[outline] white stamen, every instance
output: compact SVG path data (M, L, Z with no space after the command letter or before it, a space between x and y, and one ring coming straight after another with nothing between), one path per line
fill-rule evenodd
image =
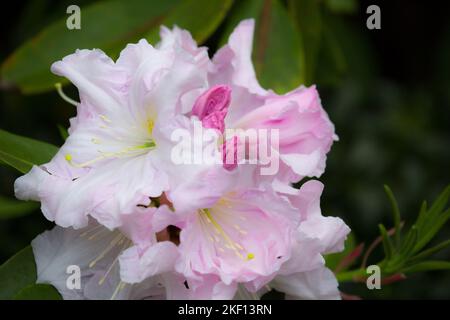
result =
M126 283L125 283L121 281L120 281L115 290L113 294L110 299L110 300L114 300L117 295L121 289L122 290L126 285Z
M61 98L70 104L75 105L73 106L78 106L79 103L78 102L74 100L69 97L63 92L61 83L56 83L55 86L56 89Z

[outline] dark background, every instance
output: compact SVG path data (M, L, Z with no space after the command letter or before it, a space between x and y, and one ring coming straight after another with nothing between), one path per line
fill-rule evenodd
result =
M323 104L335 126L340 139L333 147L329 156L326 174L320 179L327 185L322 201L323 213L342 217L352 229L358 242L370 243L378 234L377 224L381 222L388 226L392 226L389 204L383 190L383 184L390 185L396 196L406 223L414 221L423 198L432 201L449 182L450 150L449 146L450 94L450 25L449 12L442 1L360 1L360 8L356 13L344 15L333 21L334 17L329 17L345 60L340 66L331 67L324 63L317 76L316 80ZM0 128L61 146L62 142L57 125L68 126L68 119L76 114L74 109L62 100L55 92L26 96L15 90L0 91ZM53 20L60 18L71 1L42 1L15 1L2 8L0 35L0 61L4 60L19 45ZM412 276L406 281L385 287L381 290L370 292L362 285L344 284L342 290L369 298L450 298L450 272L430 272ZM28 244L38 234L52 225L38 212L19 218L0 221L0 263ZM16 171L6 167L0 167L0 194L13 196L13 182L18 175ZM381 7L382 30L367 30L365 8L374 3ZM220 28L206 44L214 52L221 32ZM76 97L76 89L68 87L64 90L70 97ZM450 229L448 225L441 232L442 239L450 234ZM439 256L449 261L450 254L449 249ZM76 1L81 5L90 1Z

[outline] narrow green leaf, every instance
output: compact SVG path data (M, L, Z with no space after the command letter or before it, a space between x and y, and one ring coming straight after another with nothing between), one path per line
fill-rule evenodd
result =
M423 201L421 205L421 206L418 217L415 224L419 230L419 233L421 230L426 218L427 208L427 202L425 201Z
M297 87L305 82L304 71L304 56L301 43L301 37L298 29L295 23L280 0L248 0L238 2L231 12L226 24L224 35L220 43L226 43L229 35L239 22L245 19L251 18L255 19L255 31L252 56L258 78L263 87L272 89L279 93L284 93Z
M48 162L57 152L58 148L50 144L32 139L13 134L0 129L0 159L7 164L13 167L23 173L25 173L29 171L33 165L39 165Z
M442 242L439 244L433 247L423 251L415 256L411 258L411 262L419 262L419 261L429 257L430 256L450 246L450 238L449 240Z
M38 203L34 202L29 202L21 201L2 196L0 196L0 220L13 218L20 217L29 213L30 213L39 207Z
M408 257L412 252L416 244L416 243L418 236L418 229L414 224L409 231L400 249L400 254L404 257Z
M428 271L437 270L450 270L450 262L446 261L425 261L406 268L402 270L402 272L407 273L411 273Z
M442 212L447 204L450 194L450 186L449 185L437 198L429 209L427 211L427 206L425 200L422 204L418 218L416 224L419 230L419 241L414 249L415 253L419 252L432 238L439 230L442 226L448 220Z
M427 213L426 219L424 225L425 229L430 226L434 225L434 221L440 214L445 208L448 202L450 195L450 185L444 189L444 190L438 197L429 209Z
M352 282L356 280L354 279L362 278L367 276L367 273L365 268L359 268L361 269L357 269L348 271L341 272L337 274L336 275L336 279L337 279L339 283L346 282Z
M414 248L414 253L418 252L430 242L433 238L439 231L450 218L450 208L443 213L434 221L434 225L430 226L426 231L426 233L421 235L419 240Z
M33 284L22 289L14 296L13 300L62 300L61 296L58 292L53 286L46 284Z
M400 244L400 236L401 232L400 227L401 218L400 213L397 202L392 192L392 191L388 185L384 185L384 188L387 195L391 204L392 211L393 215L395 231L395 242L397 246Z
M2 265L0 267L0 299L11 299L25 287L35 284L36 280L36 269L32 247L28 246L12 257Z
M393 254L394 250L394 249L393 245L386 229L383 224L379 224L379 229L382 237L382 241L386 259L390 260Z

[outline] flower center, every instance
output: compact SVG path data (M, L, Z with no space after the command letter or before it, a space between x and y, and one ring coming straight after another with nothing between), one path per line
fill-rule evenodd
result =
M242 227L238 221L236 221L237 213L232 213L221 206L226 200L221 199L213 209L205 209L199 210L199 218L203 228L209 239L212 242L219 252L226 252L226 250L230 250L242 260L247 261L254 259L255 255L252 253L247 251L241 241L236 239L246 235L247 231ZM246 218L240 217L242 221Z
M65 160L73 166L81 168L88 167L102 160L113 158L133 157L136 156L143 155L154 149L156 145L155 141L151 138L155 122L153 119L148 119L146 123L146 131L149 136L145 138L143 143L130 146L126 146L121 149L117 151L111 152L107 152L100 149L98 150L99 156L87 161L80 163L75 162L73 159L73 155L68 152L65 156ZM100 119L105 123L101 127L104 129L108 129L112 121L105 115L99 115ZM102 141L94 137L91 140L92 143L98 145L103 145ZM116 138L119 140L121 138Z

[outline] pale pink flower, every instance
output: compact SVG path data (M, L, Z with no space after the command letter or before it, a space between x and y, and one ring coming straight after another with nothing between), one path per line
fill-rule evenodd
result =
M213 205L207 209L201 209L190 216L180 234L180 257L176 267L177 271L189 278L198 278L206 274L213 274L219 276L222 282L229 284L233 282L250 282L263 277L270 277L276 273L282 264L290 258L292 233L295 227L295 211L288 203L265 190L247 190L243 191L232 191L224 195Z
M320 176L325 168L326 156L335 138L334 128L322 106L315 87L301 87L281 96L259 86L251 60L251 52L254 22L248 19L239 24L224 47L210 61L204 48L199 48L186 30L162 28L160 45L153 47L143 40L124 49L115 63L99 50L81 50L52 65L53 72L66 77L79 88L81 102L77 106L77 117L71 120L70 136L52 161L41 166L34 166L30 172L16 181L15 192L20 199L41 200L44 215L59 226L33 240L33 246L38 268L38 282L52 283L67 298L137 298L206 299L257 298L272 288L286 293L287 298L322 299L339 299L338 284L332 272L326 268L323 255L341 250L349 229L340 218L321 216L320 197L323 187L319 181L307 181L298 191L289 184L306 176ZM279 148L270 150L282 161L279 172L268 178L260 177L259 165L242 166L198 163L177 165L170 159L174 144L170 135L179 128L193 134L196 124L218 132L217 149L226 155L228 147L245 144L239 136L223 136L227 129L278 129L280 134ZM67 293L63 277L67 264L79 264L83 271L83 289Z

